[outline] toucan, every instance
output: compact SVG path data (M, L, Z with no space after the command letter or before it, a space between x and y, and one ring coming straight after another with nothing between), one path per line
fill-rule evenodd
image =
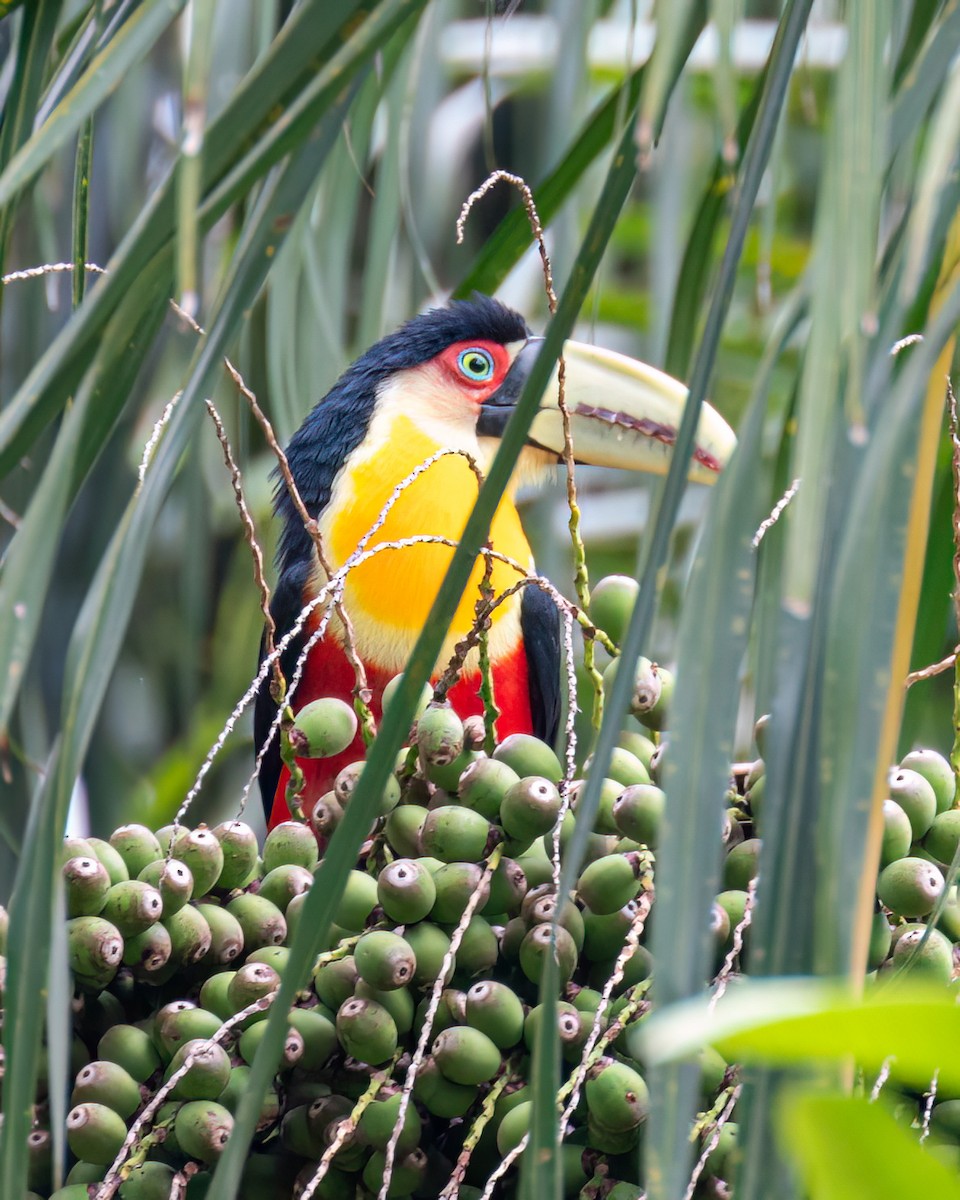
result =
M457 542L478 494L478 477L465 454L443 454L411 481L415 469L443 449L465 451L482 470L489 465L543 340L533 335L522 316L496 300L479 295L419 314L366 351L316 404L290 442L285 455L307 512L316 521L330 570L339 571L377 522L397 486L408 481L364 548L427 534ZM571 419L575 457L578 462L662 473L666 469L686 398L686 387L666 374L623 355L569 340L564 346L564 392ZM354 646L366 669L373 716L379 720L384 686L405 667L454 553L448 545L419 543L377 552L347 573L342 601L352 625ZM495 731L498 739L521 731L554 742L560 715L560 621L552 600L540 588L527 586L493 611L488 638L494 696L500 714ZM526 571L534 567L514 499L518 483L557 465L564 447L555 369L509 487L491 521L490 545ZM277 557L278 578L271 605L277 640L292 628L303 608L327 582L312 539L282 481L275 496L275 511L282 524ZM294 710L318 696L336 696L352 704L355 675L342 646L342 624L331 615L325 633L311 648L291 703ZM712 483L731 455L736 437L719 412L703 405L689 478ZM353 746L331 758L301 760L307 782L300 801L307 814L343 766L364 756L359 732ZM288 777L275 739L261 766L260 785L270 827L289 816L284 796ZM472 626L484 572L483 559L478 559L437 663L438 674ZM475 650L467 659L447 698L462 718L483 712ZM326 610L320 604L281 656L281 669L289 682L302 650ZM254 740L262 747L277 711L267 678L257 695ZM497 596L518 582L517 567L496 559L489 582Z

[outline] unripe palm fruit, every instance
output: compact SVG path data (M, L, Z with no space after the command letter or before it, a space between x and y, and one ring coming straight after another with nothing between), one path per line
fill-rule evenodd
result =
M452 1082L467 1086L476 1086L492 1079L500 1069L501 1061L500 1049L492 1039L478 1029L468 1026L458 1025L441 1031L435 1039L431 1048L431 1054L443 1075Z
M228 999L234 1013L238 1012L271 993L276 991L280 984L280 977L277 971L265 963L248 961L236 971L228 986ZM265 1009L247 1019L246 1024L250 1024L266 1015Z
M387 1061L396 1051L398 1040L397 1028L389 1012L381 1005L373 1001L361 998L351 998L340 1007L336 1019L336 1028L339 1041L349 1055L372 1066L378 1066Z
M318 1071L325 1065L337 1046L336 1026L320 1008L306 1008L294 1007L288 1017L291 1026L300 1034L303 1041L303 1049L299 1064L304 1071Z
M377 895L379 903L388 917L399 924L415 923L426 917L431 910L436 899L436 886L430 873L416 859L398 858L381 870L377 880Z
M98 858L90 839L71 836L66 836L61 840L59 855L59 862L61 866L71 858L75 857Z
M244 822L237 820L223 822L214 828L212 832L219 842L224 856L223 866L216 882L216 888L227 890L246 886L257 865L258 853L258 845L256 835L251 827Z
M314 877L310 870L295 864L282 864L267 872L260 884L258 894L273 903L282 913L286 913L289 903L295 896L305 894L312 885Z
M612 811L613 819L618 831L627 837L652 848L656 848L662 823L666 800L665 793L655 785L647 783L638 783L625 788L614 801Z
M318 842L329 840L343 819L344 811L342 806L331 789L317 800L309 814L308 819L309 826Z
M547 924L539 924L529 930L523 939L519 951L519 961L524 974L532 983L539 984L541 977L544 956L551 952L551 926ZM577 949L573 939L566 929L560 926L555 930L560 983L564 985L568 982L577 966Z
M364 928L371 913L378 902L377 879L363 871L353 869L350 873L338 904L334 919L336 924L352 932L358 932Z
M148 982L157 977L157 973L165 968L173 953L172 939L165 926L158 922L137 934L126 938L124 943L123 960L124 964L133 968L135 977L140 981Z
M169 1061L180 1047L191 1040L211 1038L219 1030L221 1023L220 1018L188 1001L175 1001L160 1009L154 1018L153 1029L154 1041L164 1062Z
M951 862L960 839L960 809L952 809L938 814L934 819L923 840L923 847L939 862L946 864Z
M314 986L319 999L329 1010L336 1012L345 1001L353 996L355 986L359 977L353 954L337 959L321 961L314 970Z
M596 814L593 821L594 834L609 836L621 834L613 815L613 806L623 791L623 785L614 779L604 778L601 783ZM578 780L571 787L571 803L573 811L581 820L581 799L586 784L586 780ZM564 824L566 829L572 830L572 813L568 813Z
M641 784L650 784L650 779L649 773L644 762L628 749L617 745L613 750L606 771L606 776L626 787ZM588 774L593 765L593 757L589 756L584 765L584 773Z
M318 849L315 837L308 826L300 822L290 820L280 823L269 832L264 843L262 855L264 873L267 874L279 866L289 864L298 866L312 872L318 861Z
M388 1200L400 1200L413 1194L420 1186L426 1174L427 1168L427 1155L419 1148L415 1148L404 1157L397 1156L386 1194ZM371 1193L375 1195L379 1192L383 1182L385 1166L385 1154L381 1151L374 1151L365 1164L362 1174L362 1180Z
M469 977L487 974L495 967L499 954L499 941L496 931L483 916L474 915L465 928L456 955L456 969L459 974Z
M421 759L425 766L443 766L454 762L464 750L464 737L462 721L447 702L440 704L430 703L417 721L416 742Z
M529 844L536 838L551 831L558 819L562 803L559 791L554 783L542 776L527 776L508 787L501 804L500 823L510 837Z
M132 823L120 827L111 834L109 843L119 854L123 860L131 879L136 879L147 864L164 856L162 847L155 834L144 825Z
M447 863L462 862L480 862L493 847L495 830L489 821L478 813L459 805L444 805L428 812L420 833L421 852Z
M517 914L528 889L528 883L522 867L515 859L503 857L490 877L490 894L481 911L485 915L491 914L512 916Z
M498 1152L504 1157L517 1147L529 1131L533 1112L533 1101L526 1100L521 1102L507 1112L502 1119L497 1129L496 1139Z
M199 1001L202 1008L213 1013L223 1021L234 1015L234 1010L229 998L229 984L236 974L236 970L224 970L216 973L208 977L202 984L199 995Z
M321 697L306 704L297 712L293 725L289 732L290 742L296 756L302 758L322 758L334 756L346 750L354 740L358 726L357 717L352 707L342 700L334 697Z
M537 839L529 849L514 859L523 871L527 886L525 892L553 879L553 863L545 843L546 839Z
M586 1015L567 1002L558 1001L556 1005L556 1019L558 1038L564 1058L579 1059L579 1051L585 1042L592 1024L592 1014ZM523 1028L523 1038L527 1048L532 1054L543 1017L544 1009L542 1005L536 1005L526 1016Z
M901 762L899 767L912 770L920 774L932 785L936 798L937 812L941 813L953 807L956 796L956 780L951 763L942 755L933 749L916 749L907 754Z
M481 867L472 862L447 862L435 872L433 878L438 892L430 915L432 920L445 924L455 924L460 920L472 894L479 888L481 889L480 902L481 907L489 896L489 883L482 884L483 872Z
M119 1064L109 1060L95 1060L85 1065L77 1074L71 1096L71 1105L93 1102L107 1105L124 1118L129 1118L141 1104L141 1096L138 1082Z
M919 773L908 768L899 768L891 771L888 783L889 797L899 804L910 820L914 841L922 838L929 828L937 811L936 795L930 783Z
M598 915L588 908L583 911L584 935L583 953L586 959L592 962L599 962L616 957L625 942L638 910L636 902L632 901L610 914Z
M193 897L194 879L189 867L184 863L176 859L160 859L146 865L138 876L139 880L152 886L160 893L163 904L162 916L167 917L178 911Z
M908 974L931 979L945 987L950 983L954 967L953 945L938 929L927 930L925 925L919 924L899 932L893 949L892 960L894 967L906 970Z
M71 1109L66 1118L67 1139L71 1150L82 1160L100 1165L111 1164L123 1144L126 1134L126 1127L123 1118L111 1108L99 1103L90 1102L80 1104Z
M161 922L167 929L172 941L172 961L185 965L191 965L198 962L207 955L212 945L212 933L209 925L197 906L188 904Z
M589 613L592 622L606 633L615 644L620 645L640 588L638 582L629 576L619 575L610 575L601 579L592 590L590 598Z
M180 1149L187 1157L204 1162L214 1162L222 1154L233 1128L233 1117L223 1105L210 1100L198 1100L184 1103L177 1113L174 1125L175 1136Z
M519 777L534 775L542 776L552 781L558 781L564 777L564 771L555 753L549 745L532 735L517 733L504 738L495 749L493 755L494 759L505 763L513 769Z
M757 873L757 868L761 847L760 838L749 838L732 847L728 853L724 863L723 880L725 888L746 890Z
M383 716L385 717L396 693L401 684L403 677L402 673L393 677L386 685L383 690L381 703ZM416 721L426 710L432 699L433 689L429 684L425 683L421 688L420 697L415 707L412 720Z
M110 877L106 869L97 858L90 856L76 856L67 860L62 869L62 873L64 881L68 916L72 918L100 913L111 885Z
M135 1026L119 1024L109 1028L102 1036L97 1046L98 1059L107 1060L118 1064L138 1083L143 1083L161 1066L161 1059L150 1035L145 1031Z
M67 936L70 968L82 988L99 992L104 990L114 977L121 963L124 945L123 940L117 928L103 917L85 916L70 920L67 924Z
M524 1021L523 1006L514 992L504 984L493 980L483 980L472 985L465 994L465 1015L467 1023L485 1034L502 1050L509 1049L518 1043L523 1035Z
M161 919L163 912L163 900L157 889L137 879L131 879L112 886L108 891L101 910L104 919L110 921L124 937L142 932Z
M384 1151L390 1139L399 1114L401 1099L401 1089L389 1084L382 1087L378 1095L363 1112L358 1123L358 1131L364 1142L376 1150ZM422 1122L414 1104L410 1103L406 1108L404 1121L396 1149L397 1156L403 1157L419 1145L422 1129Z
M913 837L912 827L908 816L896 801L886 798L882 803L883 829L880 860L881 869L899 858L905 857L909 852Z
M416 1078L412 1094L426 1109L431 1115L446 1120L463 1116L477 1099L477 1087L473 1085L463 1085L455 1083L445 1077L432 1057L427 1055Z
M198 899L207 894L217 883L224 866L224 853L219 840L204 824L193 830L181 830L174 841L174 855L187 866L193 875L193 897Z
M119 1188L118 1193L120 1200L168 1200L174 1185L175 1171L168 1164L156 1161L146 1161L130 1168Z
M588 1111L597 1123L613 1133L623 1133L635 1128L645 1119L649 1111L649 1093L646 1083L638 1073L624 1063L611 1059L603 1058L587 1070L585 1095Z
M508 789L519 781L519 775L506 763L493 758L481 757L469 765L461 775L458 786L458 794L462 805L478 813L490 821L497 821L503 799Z
M406 986L414 977L417 965L415 953L405 939L396 933L381 930L364 934L354 946L354 957L358 974L369 986L382 990L389 990Z
M596 860L585 867L578 880L577 893L582 902L595 913L602 916L615 912L635 898L639 885L638 881L642 866L639 854L634 852L625 854L610 854Z
M237 896L228 903L227 909L238 921L243 932L244 944L248 951L264 946L281 944L286 940L287 928L283 913L271 902L265 898L252 893L244 893Z
M194 1039L185 1043L176 1051L164 1074L165 1083L181 1068L189 1056L192 1063L170 1093L173 1100L215 1100L219 1098L229 1079L231 1068L230 1057L221 1045L207 1040Z
M301 1061L304 1049L304 1039L298 1030L291 1026L287 1031L284 1041L278 1068L281 1072L290 1070ZM262 1021L247 1028L241 1035L238 1046L240 1055L247 1064L252 1066L255 1055L267 1031L267 1021Z
M346 809L365 767L365 761L361 759L342 768L334 779L333 796L342 809ZM378 815L385 816L399 803L401 792L400 785L395 776L391 775L384 784L380 797Z
M226 965L238 960L245 949L243 931L237 918L222 906L211 903L201 903L196 906L196 910L206 923L210 931L211 941L204 962Z
M907 917L917 917L924 916L931 912L944 887L944 878L938 867L920 858L909 856L889 864L880 874L877 884L877 894L884 905L897 915Z
M440 975L444 958L450 946L450 939L446 932L434 923L425 921L405 928L404 938L415 954L417 964L412 981L413 986L421 987L433 984ZM453 972L452 966L445 981L448 981Z
M870 971L875 970L887 959L892 943L892 931L884 911L879 911L874 914L871 925L871 931L868 952L867 969Z
M420 853L420 831L429 811L423 806L416 804L403 804L391 811L385 821L384 832L391 847L398 856L416 858Z

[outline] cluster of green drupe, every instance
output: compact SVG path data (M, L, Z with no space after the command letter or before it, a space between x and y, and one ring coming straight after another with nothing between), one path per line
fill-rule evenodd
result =
M425 696L310 977L289 1014L283 1058L264 1102L238 1200L316 1195L323 1200L369 1200L380 1193L390 1159L389 1197L476 1199L530 1128L530 1057L544 1010L539 988L544 958L556 944L561 990L554 1010L563 1065L559 1106L569 1109L562 1148L565 1194L571 1200L636 1200L644 1190L643 1134L649 1103L640 1036L653 964L645 942L658 840L668 800L658 783L672 676L654 662L639 661L631 707L635 722L622 735L606 774L575 889L559 898L555 883L578 816L582 779L564 789L562 764L551 747L526 734L507 737L487 754L484 724ZM108 839L66 839L62 866L69 916L68 945L75 984L74 1083L66 1127L72 1162L65 1185L53 1192L49 1107L42 1082L30 1142L31 1186L38 1197L90 1200L114 1168L122 1200L167 1200L175 1181L188 1200L201 1200L227 1140L322 852L351 801L363 763L343 768L304 821L278 824L260 848L250 827L236 820L211 829L120 827ZM921 971L948 983L960 924L957 890L928 929L960 832L952 769L936 752L916 750L890 776L871 969ZM716 972L726 975L749 964L748 910L763 826L763 758L734 770L727 799L723 880L711 917ZM735 1121L710 1140L734 1072L713 1050L703 1052L700 1146L712 1143L695 1195L723 1195L736 1153ZM290 739L300 757L339 754L355 735L354 713L338 700L321 699L300 710ZM592 618L618 640L637 585L613 578L596 588ZM945 1096L933 1110L934 1126L959 1156L957 1137L960 1101ZM492 1195L503 1200L517 1194L517 1165L499 1180Z

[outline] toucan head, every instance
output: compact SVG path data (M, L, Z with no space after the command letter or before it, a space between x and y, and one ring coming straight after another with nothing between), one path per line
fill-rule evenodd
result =
M349 368L307 418L287 449L290 463L308 508L316 514L327 504L334 475L364 441L377 414L404 412L439 445L480 447L489 458L514 409L543 340L534 336L521 316L495 300L478 295L417 316L370 348ZM626 356L570 340L564 344L564 390L577 462L660 473L666 471L688 393L684 385L662 372ZM709 405L702 406L689 478L713 483L732 453L736 438L726 421ZM555 368L528 435L528 466L558 461L563 451L563 429L559 406L558 373ZM303 537L296 521L288 520L282 553L285 557ZM292 507L282 491L277 504L283 515L292 516Z

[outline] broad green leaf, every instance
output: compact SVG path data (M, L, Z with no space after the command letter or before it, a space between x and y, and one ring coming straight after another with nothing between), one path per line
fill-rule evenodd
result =
M908 1197L935 1197L939 1200L960 1200L960 1185L956 1173L924 1150L915 1134L905 1128L881 1105L849 1097L792 1091L782 1098L777 1114L780 1137L802 1179L810 1200L904 1200Z
M643 1022L641 1040L646 1062L665 1062L685 1058L707 1043L714 1046L730 1061L802 1067L818 1062L848 1062L852 1057L868 1074L877 1072L888 1059L891 1076L913 1088L924 1090L937 1070L944 1091L960 1089L960 1022L953 996L939 986L914 984L878 985L864 998L856 997L848 986L837 982L798 977L743 981L724 995L714 1007L706 996L681 1002L655 1012Z

